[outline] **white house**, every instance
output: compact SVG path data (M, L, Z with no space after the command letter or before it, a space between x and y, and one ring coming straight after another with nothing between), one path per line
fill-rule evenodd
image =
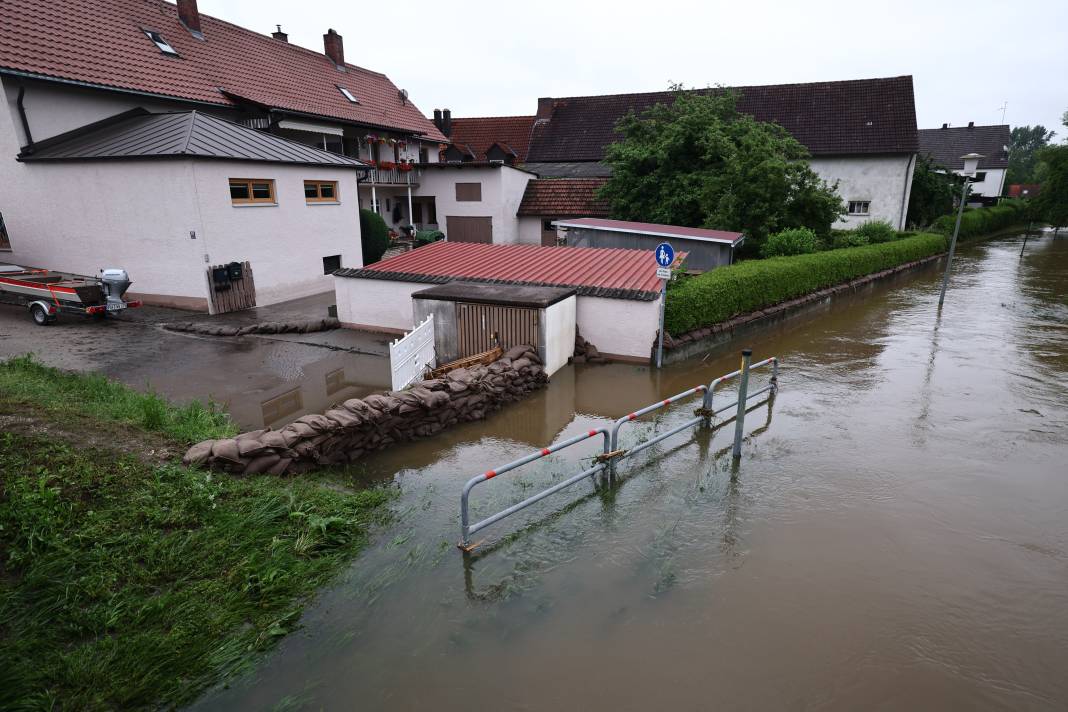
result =
M965 127L949 127L948 123L937 129L926 129L918 131L921 154L928 156L936 165L959 175L963 174L964 164L962 156L972 153L982 154L976 173L971 182L970 195L985 204L992 204L1004 193L1011 141L1011 128L1007 125L975 126L973 121Z

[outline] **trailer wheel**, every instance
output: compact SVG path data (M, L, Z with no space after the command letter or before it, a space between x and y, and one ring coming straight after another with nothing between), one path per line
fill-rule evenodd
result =
M40 326L50 325L55 319L52 315L49 314L47 309L40 304L33 304L30 308L31 316L34 322Z

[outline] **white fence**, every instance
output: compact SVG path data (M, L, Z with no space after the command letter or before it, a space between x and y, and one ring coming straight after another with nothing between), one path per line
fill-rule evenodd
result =
M433 316L431 315L406 335L390 344L390 360L393 390L401 390L422 377L427 367L436 367L435 338Z

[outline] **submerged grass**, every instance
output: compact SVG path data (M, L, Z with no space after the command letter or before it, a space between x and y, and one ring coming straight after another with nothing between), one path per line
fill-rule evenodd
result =
M365 543L368 526L383 513L391 491L382 488L354 491L315 479L285 480L269 476L238 478L147 461L135 453L121 452L123 443L101 448L65 438L61 426L42 432L0 432L0 709L110 709L175 707L189 701L206 686L246 668L258 654L295 626L306 599L347 563ZM45 422L70 408L192 440L225 431L229 422L175 407L97 377L60 373L23 359L0 365L0 412L18 410Z
M32 403L35 409L55 414L72 411L83 412L93 417L139 427L150 432L162 434L181 443L187 444L206 439L214 439L233 436L238 430L227 415L212 403L205 405L197 400L181 406L172 404L158 394L137 391L98 374L84 374L62 371L42 364L30 354L0 362L0 390L7 398Z

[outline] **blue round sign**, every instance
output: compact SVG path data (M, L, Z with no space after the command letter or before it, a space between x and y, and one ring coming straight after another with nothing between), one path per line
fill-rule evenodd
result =
M662 267L669 267L675 262L675 254L671 245L665 242L659 244L655 250L655 258L658 265Z

